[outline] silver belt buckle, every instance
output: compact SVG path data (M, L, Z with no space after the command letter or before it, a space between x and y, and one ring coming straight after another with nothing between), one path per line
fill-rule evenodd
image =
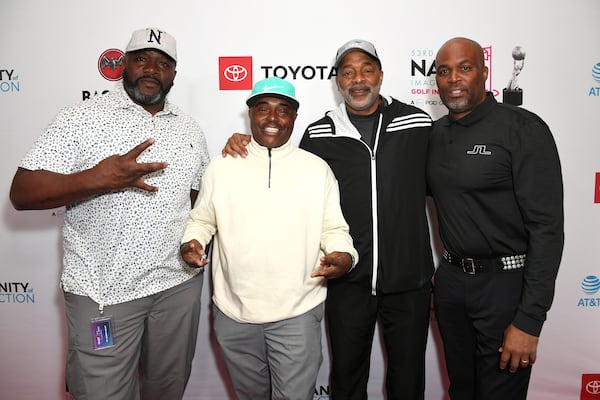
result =
M466 259L461 259L461 264L463 271L464 272L468 274L474 275L476 272L476 266L474 262L474 259L470 258L464 258Z

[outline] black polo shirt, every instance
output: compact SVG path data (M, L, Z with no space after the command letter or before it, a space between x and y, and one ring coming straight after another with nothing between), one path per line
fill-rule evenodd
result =
M549 128L541 118L525 109L498 103L489 92L485 101L459 121L446 116L435 122L429 152L427 174L429 189L434 198L438 211L440 235L445 248L450 252L462 257L489 258L520 254L527 254L525 279L527 289L520 308L523 317L530 318L527 331L539 331L552 302L555 280L563 249L563 193L560 161L554 140Z

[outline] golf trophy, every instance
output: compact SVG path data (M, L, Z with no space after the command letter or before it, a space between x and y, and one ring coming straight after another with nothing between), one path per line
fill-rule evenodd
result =
M522 104L523 100L523 92L521 88L520 89L517 82L517 78L524 66L525 52L523 48L519 46L515 46L512 52L512 56L514 61L514 65L512 75L507 87L503 91L503 102L509 104L518 106Z

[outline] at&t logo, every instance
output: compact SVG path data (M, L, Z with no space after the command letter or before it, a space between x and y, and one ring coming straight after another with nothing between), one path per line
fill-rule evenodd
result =
M597 62L592 68L592 78L596 83L600 84L600 62ZM600 96L600 87L591 87L589 91L589 96Z
M581 288L585 295L590 296L581 298L578 303L578 307L600 307L600 297L590 297L596 295L600 290L600 280L597 276L593 275L589 275L584 278L581 284Z

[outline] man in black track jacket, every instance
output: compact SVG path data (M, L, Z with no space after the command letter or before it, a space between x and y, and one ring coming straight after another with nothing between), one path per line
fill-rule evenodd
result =
M351 40L338 50L336 61L338 89L344 98L344 103L307 128L300 143L300 147L320 156L330 165L339 182L342 209L350 227L350 232L360 256L358 265L338 281L329 281L326 311L332 356L331 387L333 399L366 399L371 350L376 320L380 318L387 360L386 387L388 399L424 399L425 354L430 311L431 278L434 271L425 203L426 191L425 169L431 119L424 111L379 93L383 77L380 60L373 45L363 40Z

